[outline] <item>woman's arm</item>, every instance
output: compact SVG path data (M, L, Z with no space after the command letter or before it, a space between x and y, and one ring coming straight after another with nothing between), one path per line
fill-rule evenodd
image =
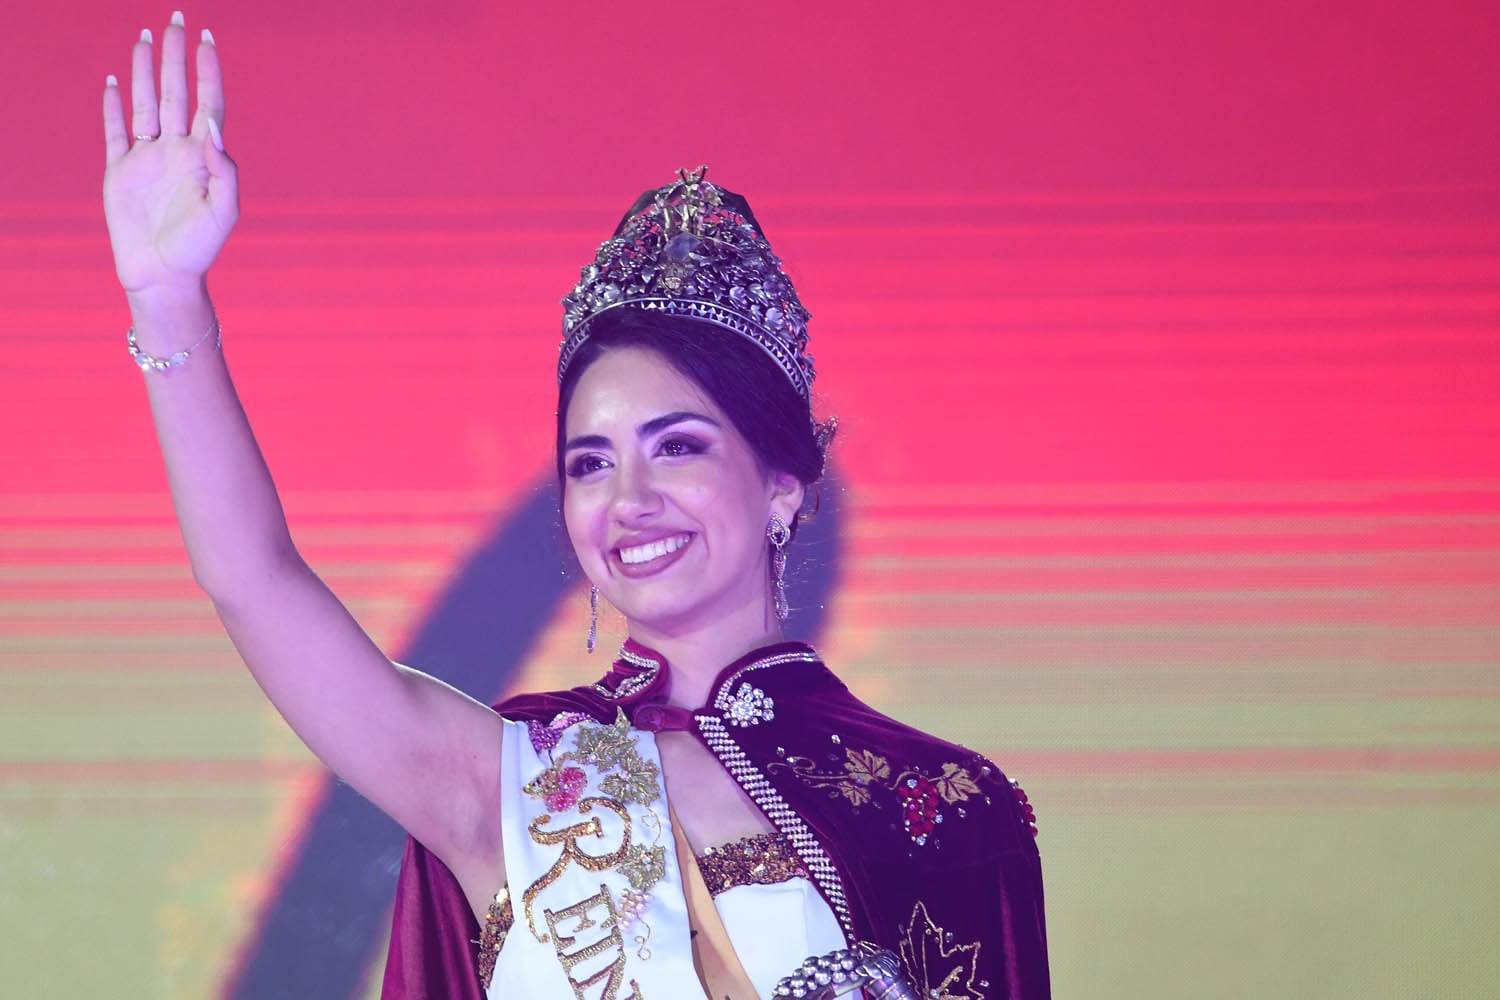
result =
M173 500L195 576L255 678L293 729L328 766L456 869L493 881L487 867L499 865L499 719L489 709L430 676L391 663L295 551L282 507L211 330L216 322L205 276L238 217L236 167L222 149L223 91L216 47L206 32L196 51L197 100L190 105L186 70L187 40L178 14L162 36L161 94L153 86L153 45L146 35L133 47L130 126L120 89L111 78L104 91L105 209L118 275L126 292L139 350L161 359L188 349L180 365L143 371Z

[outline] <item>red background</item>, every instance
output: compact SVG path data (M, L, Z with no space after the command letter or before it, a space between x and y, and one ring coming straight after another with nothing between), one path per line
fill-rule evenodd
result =
M1500 826L1500 222L1498 9L1487 3L1040 4L409 4L367 2L205 3L186 15L217 34L228 80L227 146L241 167L245 217L211 278L230 358L304 548L381 640L396 647L479 534L547 474L560 295L633 197L686 164L748 197L812 311L820 410L842 418L836 456L849 523L845 577L824 647L860 691L891 712L986 749L1025 781L1042 817L1059 995L1198 996L1219 985L1349 997L1394 984L1495 985L1500 969L1481 935L1500 895L1495 862L1462 854ZM0 161L0 560L0 762L18 891L0 905L7 936L40 947L125 914L123 993L197 995L224 973L296 823L310 763L263 715L189 579L172 524L99 209L98 92L106 72L127 76L129 41L169 12L129 2L10 10L5 156ZM65 903L91 884L72 852L147 851L161 825L128 817L101 843L56 840L124 801L198 803L193 783L246 782L244 851L221 860L214 828L176 823L198 868L163 859L88 922ZM1307 825L1232 878L1214 844L1265 843L1265 833L1225 817L1308 812ZM560 642L540 650L530 681L576 681L595 668ZM1391 888L1434 898L1420 943L1401 942ZM162 710L173 698L244 723L217 741ZM1430 812L1428 838L1340 851L1406 823L1414 801ZM1233 945L1248 925L1277 943L1269 964ZM1437 917L1444 897L1481 907L1464 920ZM1165 879L1141 874L1151 844L1163 846ZM229 886L208 902L187 902L194 886Z

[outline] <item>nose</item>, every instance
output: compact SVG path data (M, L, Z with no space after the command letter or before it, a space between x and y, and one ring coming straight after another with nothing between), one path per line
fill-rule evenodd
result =
M662 499L653 482L648 462L626 459L619 462L612 480L612 494L610 498L610 514L617 523L630 524L658 513L662 508Z

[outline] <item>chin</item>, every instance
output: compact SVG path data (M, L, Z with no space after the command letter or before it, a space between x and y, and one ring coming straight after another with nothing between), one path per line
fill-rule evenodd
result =
M659 634L673 634L686 631L700 619L708 617L703 610L690 602L660 601L623 602L628 606L615 606L632 626L640 626Z
M654 593L622 593L618 602L611 600L607 591L601 594L633 625L638 625L658 634L681 634L710 623L728 614L714 602L706 602L701 589L675 586L669 589L661 588Z

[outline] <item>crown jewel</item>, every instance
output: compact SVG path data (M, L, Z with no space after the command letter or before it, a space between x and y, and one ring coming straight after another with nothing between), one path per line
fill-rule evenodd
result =
M599 314L624 306L703 320L740 334L758 345L781 368L803 399L808 399L815 374L812 358L807 355L807 313L743 198L703 180L707 168L679 171L675 182L642 195L626 214L612 237L600 246L593 262L582 268L577 286L564 298L563 338L558 365L559 382Z

